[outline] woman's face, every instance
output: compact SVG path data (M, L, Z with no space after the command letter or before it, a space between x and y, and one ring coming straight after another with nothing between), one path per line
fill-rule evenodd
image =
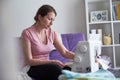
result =
M42 17L41 15L39 18L39 20L42 27L46 28L50 28L50 27L53 23L54 19L55 21L55 16L54 12L49 12L46 16Z

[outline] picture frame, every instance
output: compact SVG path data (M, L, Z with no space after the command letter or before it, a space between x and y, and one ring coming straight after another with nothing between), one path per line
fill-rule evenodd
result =
M108 10L103 10L99 11L91 11L90 14L90 22L94 22L103 21L108 21Z

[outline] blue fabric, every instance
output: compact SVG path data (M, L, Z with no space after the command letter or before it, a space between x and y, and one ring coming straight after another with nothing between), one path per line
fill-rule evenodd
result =
M86 78L88 79L86 80L94 78L93 80L95 80L96 77L96 80L99 79L103 80L108 78L108 80L110 79L113 80L115 79L115 77L110 71L102 69L98 70L97 72L91 73L78 73L66 70L62 70L62 74L63 72L62 77L64 74L64 78L65 76L68 80L73 79ZM61 76L61 75L60 74L60 76ZM59 78L60 78L60 77L59 76Z

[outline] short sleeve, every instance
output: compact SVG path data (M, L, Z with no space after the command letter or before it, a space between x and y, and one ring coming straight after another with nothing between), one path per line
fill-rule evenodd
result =
M24 29L21 35L21 39L22 38L26 40L30 40L30 38L29 31L25 30Z

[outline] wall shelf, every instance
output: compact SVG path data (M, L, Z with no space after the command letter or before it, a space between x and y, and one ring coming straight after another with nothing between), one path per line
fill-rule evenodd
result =
M112 60L112 67L116 68L120 67L120 61L119 63L120 59L120 34L119 36L120 32L120 20L114 20L113 15L113 5L118 4L120 4L120 0L85 0L86 17L86 21L87 37L87 41L89 37L89 33L90 34L92 29L102 29L102 35L106 34L104 35L106 35L110 34L112 38L112 44L110 45L102 45L102 54L104 53L108 53L106 54L109 55ZM92 22L90 21L91 19L90 20L91 16L91 11L99 11L101 10L107 10L108 12L108 20L104 21L94 22L96 21ZM102 38L102 43L103 41L103 40ZM101 37L103 38L103 36ZM96 17L96 14L95 15Z

